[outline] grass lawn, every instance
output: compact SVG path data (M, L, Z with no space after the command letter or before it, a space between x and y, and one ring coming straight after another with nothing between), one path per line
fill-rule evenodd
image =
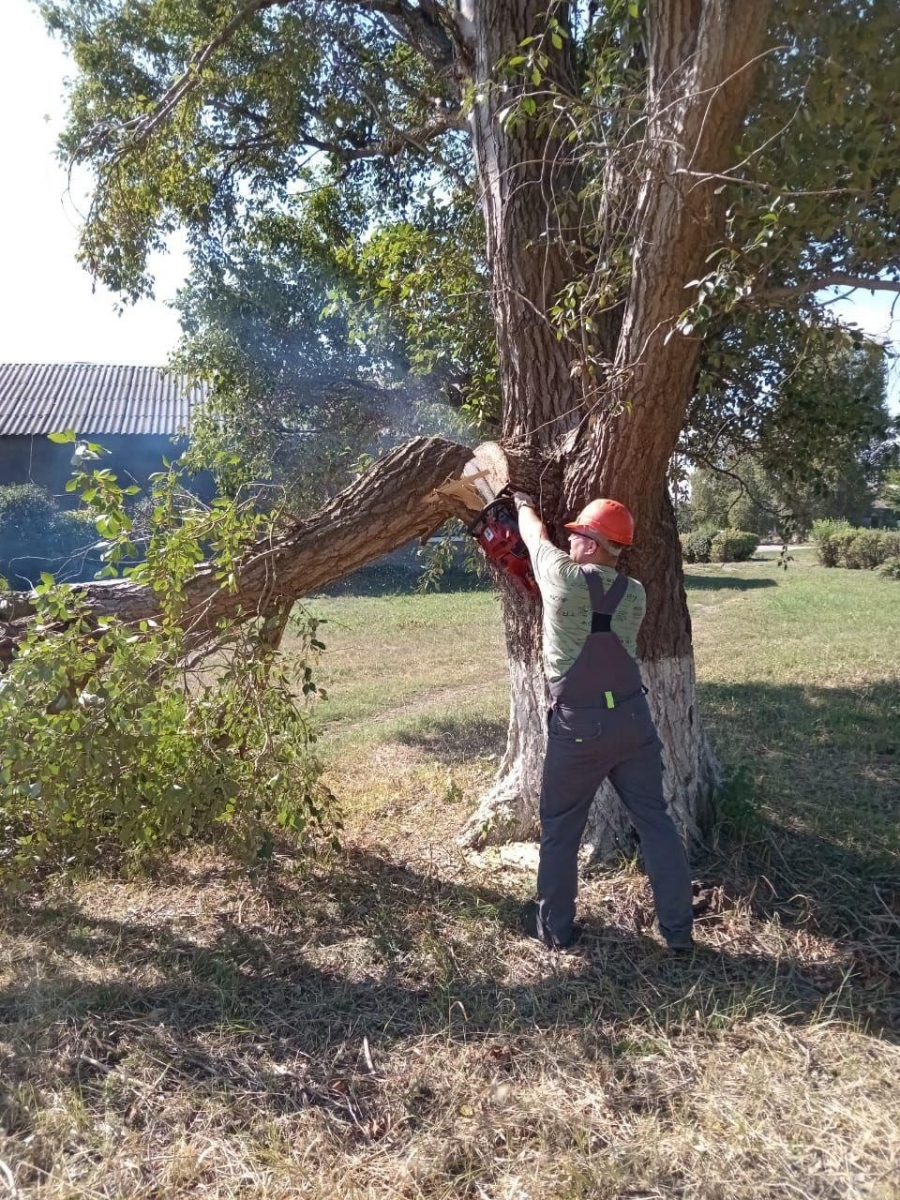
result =
M343 849L315 862L284 857L259 879L198 850L144 875L52 883L5 908L0 953L0 1195L47 1198L287 1197L419 1200L556 1200L900 1197L900 871L900 586L867 573L821 570L802 552L785 575L773 560L690 568L688 582L703 707L726 771L722 823L696 858L700 950L691 961L668 959L651 931L647 884L634 864L589 873L580 899L593 933L582 954L553 958L522 938L517 910L532 888L531 847L478 856L464 853L453 839L502 752L507 705L506 674L497 602L490 593L312 600L328 647L320 671L330 695L319 710L329 781L348 809Z

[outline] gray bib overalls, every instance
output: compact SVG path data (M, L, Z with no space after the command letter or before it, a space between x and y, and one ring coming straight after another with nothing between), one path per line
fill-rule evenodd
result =
M690 874L682 842L665 804L662 782L661 745L651 718L638 666L611 629L611 619L628 586L628 576L620 575L606 593L598 572L584 570L593 609L592 628L576 661L563 677L550 685L553 704L549 718L540 807L542 834L538 880L539 929L555 943L564 946L571 937L577 891L577 854L593 798L607 776L625 805L640 840L645 865L652 886L660 929L667 941L675 945L690 941L692 919Z

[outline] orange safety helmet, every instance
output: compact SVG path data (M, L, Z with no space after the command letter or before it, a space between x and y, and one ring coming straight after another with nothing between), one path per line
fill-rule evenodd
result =
M634 521L631 513L623 504L611 499L600 498L590 501L579 514L574 522L566 523L565 528L578 532L589 531L601 534L611 541L624 545L631 545L634 539Z

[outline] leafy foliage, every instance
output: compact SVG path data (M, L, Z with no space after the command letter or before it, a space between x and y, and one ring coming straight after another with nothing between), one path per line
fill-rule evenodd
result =
M896 426L887 409L885 352L873 342L855 342L840 330L821 330L796 346L798 357L791 367L765 363L769 352L766 341L737 343L749 362L755 363L753 374L732 389L727 407L704 391L709 382L702 382L694 400L693 427L684 440L691 456L709 467L695 472L691 482L691 510L694 520L737 525L765 534L774 528L803 533L816 518L843 517L858 521L868 514L875 491L897 457ZM716 437L710 442L707 431L713 422L718 422Z
M879 577L900 581L900 555L892 555L884 560L874 571Z
M58 571L68 578L79 578L90 568L95 569L97 560L91 549L96 540L96 533L90 513L60 510L47 490L33 483L0 485L0 572L17 586L28 586L46 571Z
M729 562L748 561L758 547L760 539L756 533L731 528L717 529L713 526L707 526L680 535L682 553L685 563Z
M737 562L749 560L755 552L759 544L759 538L755 533L734 529L725 529L718 532L712 539L710 553L711 562Z
M258 5L221 36L236 9L202 3L126 4L119 0L41 0L45 18L73 52L76 66L63 152L93 166L99 181L83 242L83 260L110 286L134 297L153 287L145 272L147 256L178 225L188 230L195 274L181 301L188 334L184 362L214 384L216 399L200 435L207 457L230 487L264 472L307 481L294 498L300 509L323 480L342 480L360 452L377 452L378 429L400 427L411 396L395 390L397 372L409 367L429 376L428 397L465 405L480 423L495 421L499 402L497 351L487 297L489 279L465 114L477 99L450 69L453 42L439 5L403 7L404 18L345 2ZM821 476L833 447L869 428L869 413L828 384L829 360L844 347L816 292L831 277L900 278L900 131L893 80L897 30L893 0L828 0L818 6L779 0L736 167L718 187L728 213L726 237L687 291L681 331L706 341L704 364L682 451L696 463L753 451L788 491ZM509 129L566 125L565 171L558 177L553 236L566 247L573 273L552 307L558 331L575 346L573 368L602 384L629 281L634 204L646 118L645 11L625 0L548 9L545 21L496 67L496 86L510 97L503 119ZM203 46L214 47L200 65L184 68ZM560 55L566 64L564 85L551 68ZM238 446L247 468L236 471Z
M854 528L849 521L822 519L813 523L811 536L820 564L826 567L836 567L841 556L843 542L853 536Z
M874 569L890 559L900 555L900 531L857 528L846 522L832 522L825 521L814 524L812 534L819 560L822 565L830 567L839 566L854 569Z
M272 644L271 625L258 619L221 624L214 661L192 651L182 583L212 548L211 566L225 590L236 588L235 565L245 546L271 520L246 505L220 500L207 510L184 498L173 469L155 477L143 562L123 569L156 592L161 616L133 626L112 616L91 616L77 586L61 584L46 574L35 590L36 617L0 682L0 722L5 750L0 768L1 867L14 879L38 867L86 863L100 856L136 855L198 837L214 836L249 860L270 854L275 830L298 840L309 832L333 830L337 819L333 799L321 782L307 700L315 695L314 663L323 646L315 619L304 617L298 621L299 648L289 661L279 658ZM113 574L135 555L132 524L116 481L99 469L79 473L77 487L92 502L98 532L104 535L106 571Z
M680 535L680 542L684 561L690 564L699 563L706 563L711 560L712 546L713 539L716 535L717 530L708 528L694 530Z

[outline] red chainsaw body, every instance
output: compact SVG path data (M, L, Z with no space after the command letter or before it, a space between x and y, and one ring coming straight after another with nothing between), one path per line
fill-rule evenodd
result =
M518 521L511 501L500 498L489 503L468 528L470 533L477 541L489 561L514 580L527 594L538 595L538 589L527 550L519 532Z

